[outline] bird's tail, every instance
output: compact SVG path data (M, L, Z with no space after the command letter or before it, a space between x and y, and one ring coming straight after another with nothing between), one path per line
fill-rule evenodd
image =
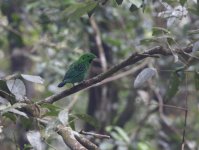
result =
M59 86L57 87L62 87L67 83L63 81L57 85Z

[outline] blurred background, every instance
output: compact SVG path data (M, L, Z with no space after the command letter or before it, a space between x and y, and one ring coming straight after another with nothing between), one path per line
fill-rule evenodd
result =
M199 140L198 136L199 120L198 116L199 114L199 77L198 54L199 45L197 42L199 38L199 2L195 0L163 0L108 0L100 1L88 0L84 1L64 0L51 1L43 0L0 0L0 76L3 77L18 72L31 75L36 75L41 77L45 80L43 84L36 84L25 81L26 93L27 97L33 101L37 101L63 90L71 87L71 85L67 85L63 88L57 88L58 84L62 79L68 66L86 52L91 52L97 55L98 59L92 63L88 78L96 76L129 57L132 53L136 52L140 53L156 46L162 46L167 49L172 51L174 55L157 58L148 58L128 67L124 68L103 82L93 87L69 96L53 104L60 109L65 109L73 100L74 104L70 113L73 119L76 131L84 130L102 134L110 135L111 139L90 139L95 143L103 150L126 150L130 149L135 150L174 150L181 149L182 143L186 108L188 110L185 139L185 150L194 150L199 149ZM14 122L10 117L1 116L0 121L1 128L0 133L0 150L31 149L25 135L30 129L35 129L31 125L30 121L16 117ZM57 150L68 149L59 135L55 134L45 139L45 147L50 150L57 149ZM156 70L156 75L142 84L139 88L135 88L135 79L144 68L152 68ZM194 50L190 55L182 56L175 54L174 49L180 49L189 46L194 43ZM195 59L194 63L189 63L193 56ZM79 117L83 114L87 114L87 118ZM175 71L181 67L180 73ZM55 113L48 116L55 117ZM42 136L44 131L40 129Z

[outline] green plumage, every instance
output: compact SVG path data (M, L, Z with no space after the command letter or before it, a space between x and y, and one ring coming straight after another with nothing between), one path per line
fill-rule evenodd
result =
M86 76L89 69L90 65L94 58L95 58L97 57L93 54L91 53L87 53L85 54L84 54L75 62L69 66L69 68L65 74L63 81L58 85L58 87L62 87L67 83L72 83L72 84L80 82L84 80Z

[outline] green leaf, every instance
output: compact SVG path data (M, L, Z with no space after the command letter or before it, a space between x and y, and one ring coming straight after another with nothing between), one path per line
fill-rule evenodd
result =
M186 0L180 0L180 3L183 7L184 5L187 1L188 0Z
M11 94L10 90L8 88L5 80L0 80L0 89L5 92L9 94Z
M69 125L74 131L75 129L75 117L73 116L69 116Z
M124 142L129 143L130 141L130 140L126 132L121 128L116 126L116 127L113 128L117 131L117 132L119 136L123 139Z
M137 11L138 9L138 7L134 4L132 4L129 9L131 12Z
M1 93L4 93L5 95L6 96L2 98L4 98L10 101L9 102L13 103L12 104L15 102L15 97L10 91L8 88L5 80L0 80L0 87Z
M32 121L34 120L23 117L21 117L20 120L22 123L23 128L28 129L32 128L33 126L33 122Z
M15 123L16 123L16 117L13 113L7 112L8 113L4 113L3 116L5 116L5 117L10 119L11 120Z
M36 2L28 3L27 8L26 6L27 11L29 11L33 9L38 8L40 6L40 2L38 1L34 1Z
M115 0L118 5L121 5L123 1L124 0Z
M97 4L93 9L88 12L88 16L91 17L92 16L99 5Z
M30 144L24 144L24 146L23 150L29 150L33 148Z
M22 103L17 103L13 105L10 104L10 103L6 103L8 104L0 105L0 109L1 113L0 111L1 115L2 115L9 112L19 115L23 116L24 117L28 118L27 114L21 111L20 111L17 109L15 108L20 108L27 105L28 104Z
M106 129L106 131L110 133L111 137L112 137L117 140L120 141L124 141L122 142L129 143L130 141L130 140L126 132L121 128L117 126L107 126Z
M118 135L119 134L114 131L113 130L110 134L112 138L113 138L117 141L122 141L122 138Z
M188 11L198 16L199 16L199 12L197 8L198 7L194 8L188 8Z
M152 43L158 43L159 41L155 38L147 38L143 39L139 42L144 45Z
M169 32L167 29L159 27L153 27L152 30L152 35L154 36L161 35L170 34L170 30Z
M50 111L46 113L46 116L57 116L59 113L61 109L53 104L44 103L40 105L42 106L40 107L46 108Z
M118 47L122 45L122 42L120 40L109 37L104 38L104 40L109 44L114 45L112 46L117 46Z
M137 149L140 150L151 150L150 144L149 144L146 142L139 142L137 145Z
M167 42L170 44L168 45L176 44L176 42L173 37L167 37Z
M98 3L92 0L87 0L89 1L78 3L72 4L67 7L63 12L63 15L67 17L68 19L73 20L77 19L84 15L85 14L89 13L91 11L96 7Z
M195 85L196 90L199 90L199 73L195 71L194 75Z
M98 120L89 115L85 114L75 114L73 115L77 117L82 120L83 120L96 128L99 129L99 122L97 121Z

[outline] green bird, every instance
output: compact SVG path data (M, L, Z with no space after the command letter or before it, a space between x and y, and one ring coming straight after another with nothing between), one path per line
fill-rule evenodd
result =
M69 66L69 68L65 74L65 75L61 83L58 84L58 87L62 87L67 83L72 83L74 86L74 83L78 83L84 80L85 79L91 63L96 56L94 54L90 53L86 53L82 55L79 59Z

